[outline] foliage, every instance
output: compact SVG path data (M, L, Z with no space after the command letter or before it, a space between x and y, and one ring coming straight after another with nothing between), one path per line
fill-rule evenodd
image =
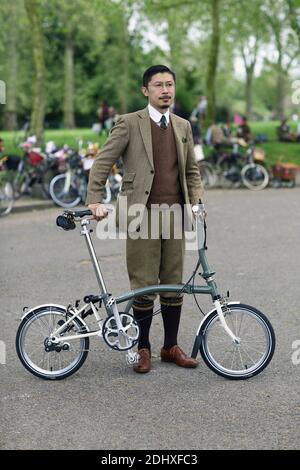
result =
M39 0L42 33L44 37L44 52L46 72L46 108L45 127L62 128L66 112L74 113L77 126L89 126L97 120L97 108L104 99L119 112L131 112L146 105L146 101L140 92L141 76L146 68L155 63L164 63L174 68L177 74L177 99L187 117L191 113L201 94L208 94L210 80L214 80L217 117L232 116L234 112L245 113L246 99L251 101L252 115L257 118L273 117L280 103L281 111L288 115L296 111L289 99L291 81L298 77L300 50L299 22L300 8L299 0L254 0L250 3L246 0L219 0L219 48L215 70L208 71L209 56L211 48L212 17L211 12L212 0L115 0L75 0L71 2L58 0ZM34 80L34 66L31 51L32 34L24 6L24 0L14 0L18 11L18 19L16 27L18 37L16 91L17 115L19 128L29 119L32 108L32 84ZM9 37L10 26L9 1L0 0L0 79L5 81L8 76L9 63L6 53ZM68 44L73 49L73 67L66 69L65 54ZM247 73L253 66L251 82L247 92L246 85ZM4 126L4 107L0 105L0 128ZM237 63L243 64L244 54L244 73L236 67Z

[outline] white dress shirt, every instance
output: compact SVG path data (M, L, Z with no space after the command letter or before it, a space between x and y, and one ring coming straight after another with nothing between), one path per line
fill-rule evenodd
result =
M160 121L163 115L166 117L167 125L169 124L170 118L170 114L169 109L163 114L158 111L150 104L148 104L148 108L150 117L159 127L160 125Z

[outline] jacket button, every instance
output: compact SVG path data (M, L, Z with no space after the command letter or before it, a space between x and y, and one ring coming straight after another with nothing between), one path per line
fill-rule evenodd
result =
M154 170L151 170L151 174L154 174Z
M148 195L149 193L149 191L145 191L145 194Z

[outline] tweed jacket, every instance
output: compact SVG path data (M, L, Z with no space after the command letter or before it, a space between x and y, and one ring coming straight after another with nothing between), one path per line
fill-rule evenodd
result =
M126 196L128 207L136 203L146 205L150 193L154 175L154 168L152 148L151 125L148 107L139 111L121 116L113 127L105 144L96 157L90 172L86 204L98 203L102 201L106 181L113 165L122 156L124 168L124 174L122 182L122 187L119 197ZM193 140L190 123L175 114L169 113L174 132L177 151L179 176L185 204L190 222L185 228L189 231L193 228L191 224L193 220L190 205L197 204L203 195L203 188L199 171L195 158ZM129 225L130 217L127 213L127 222ZM117 210L117 226L119 216Z

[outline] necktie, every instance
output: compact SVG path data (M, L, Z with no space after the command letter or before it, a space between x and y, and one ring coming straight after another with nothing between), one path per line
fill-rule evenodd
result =
M165 129L167 128L167 121L165 115L162 115L160 122L160 128Z

